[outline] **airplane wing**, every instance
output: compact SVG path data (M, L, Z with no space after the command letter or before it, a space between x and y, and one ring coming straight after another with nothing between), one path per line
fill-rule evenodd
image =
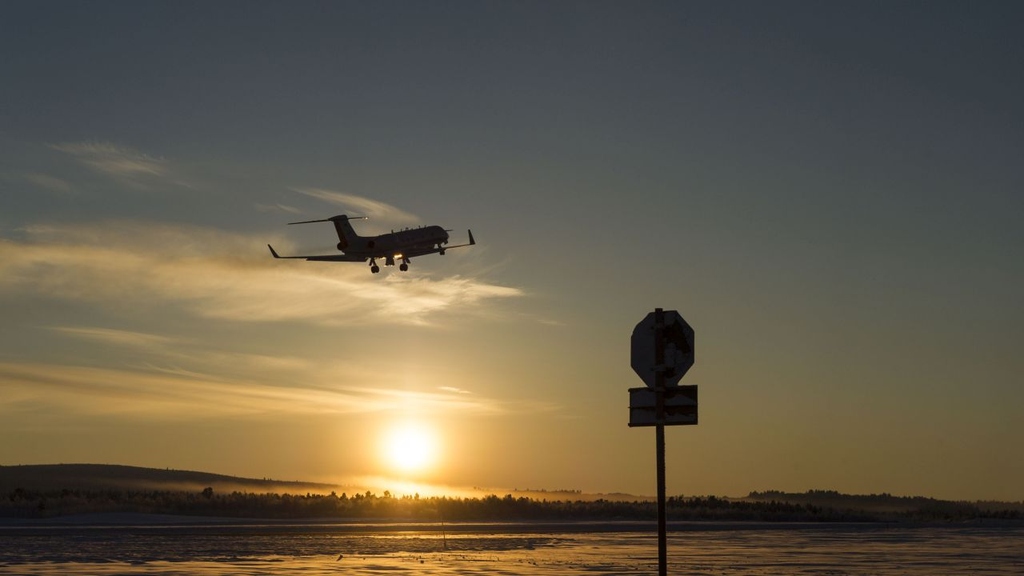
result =
M312 255L308 256L304 255L282 256L275 251L272 246L268 244L270 251L274 258L283 259L303 259L309 261L329 261L352 262L365 262L368 258L367 256L349 255L344 254L328 255Z
M450 249L471 246L476 244L475 240L470 229L468 231L469 241L468 243L449 246L436 247L408 248L401 250L402 255L408 258L430 254L438 253L443 254ZM384 254L378 257L383 257L387 255Z

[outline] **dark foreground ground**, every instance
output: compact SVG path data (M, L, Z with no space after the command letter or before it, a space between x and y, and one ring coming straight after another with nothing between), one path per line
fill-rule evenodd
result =
M108 576L137 575L205 575L350 574L358 576L412 574L455 576L576 574L594 576L634 573L656 573L657 547L653 522L634 522L391 523L377 522L266 521L126 514L69 517L58 519L5 521L0 527L0 574ZM669 525L669 573L697 575L784 576L809 574L903 576L958 574L1016 575L1024 573L1024 527L1017 523L946 523L942 524L838 523L677 522Z

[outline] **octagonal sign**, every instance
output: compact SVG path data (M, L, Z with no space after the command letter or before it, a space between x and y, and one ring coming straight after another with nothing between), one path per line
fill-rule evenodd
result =
M694 363L694 329L674 310L666 310L661 313L661 334L662 362L658 362L656 346L657 340L657 321L658 311L650 313L634 328L631 339L631 367L649 387L655 387L657 371L662 370L664 386L676 386L682 377Z

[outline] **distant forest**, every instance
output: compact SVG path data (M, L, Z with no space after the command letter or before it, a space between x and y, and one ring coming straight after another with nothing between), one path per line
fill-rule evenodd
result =
M389 491L352 493L295 493L234 489L228 491L208 486L201 489L148 487L124 478L175 478L172 484L183 482L183 474L195 479L215 479L226 485L271 485L270 481L256 481L196 473L123 467L91 467L122 481L109 480L109 487L101 487L96 475L65 475L64 483L54 477L54 468L36 474L37 484L12 485L33 479L31 467L0 466L0 517L28 519L104 513L137 513L261 519L319 519L426 522L505 521L632 521L656 519L656 503L649 500L622 501L599 499L551 500L509 495L461 498L405 496L395 497ZM951 502L921 497L900 497L884 494L862 496L817 490L799 494L779 492L754 492L743 498L673 496L667 499L668 519L674 521L859 522L882 521L948 522L987 519L1024 521L1024 503ZM291 488L316 485L296 483L274 483ZM83 473L88 470L65 467L56 471Z

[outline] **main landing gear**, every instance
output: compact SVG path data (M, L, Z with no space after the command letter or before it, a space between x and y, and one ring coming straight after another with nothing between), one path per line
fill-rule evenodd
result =
M404 272L408 271L410 262L408 258L403 257L399 266L400 271ZM380 272L380 268L376 263L375 259L371 258L369 264L371 273L376 274ZM385 266L395 266L395 261L394 257L388 256L385 260Z

